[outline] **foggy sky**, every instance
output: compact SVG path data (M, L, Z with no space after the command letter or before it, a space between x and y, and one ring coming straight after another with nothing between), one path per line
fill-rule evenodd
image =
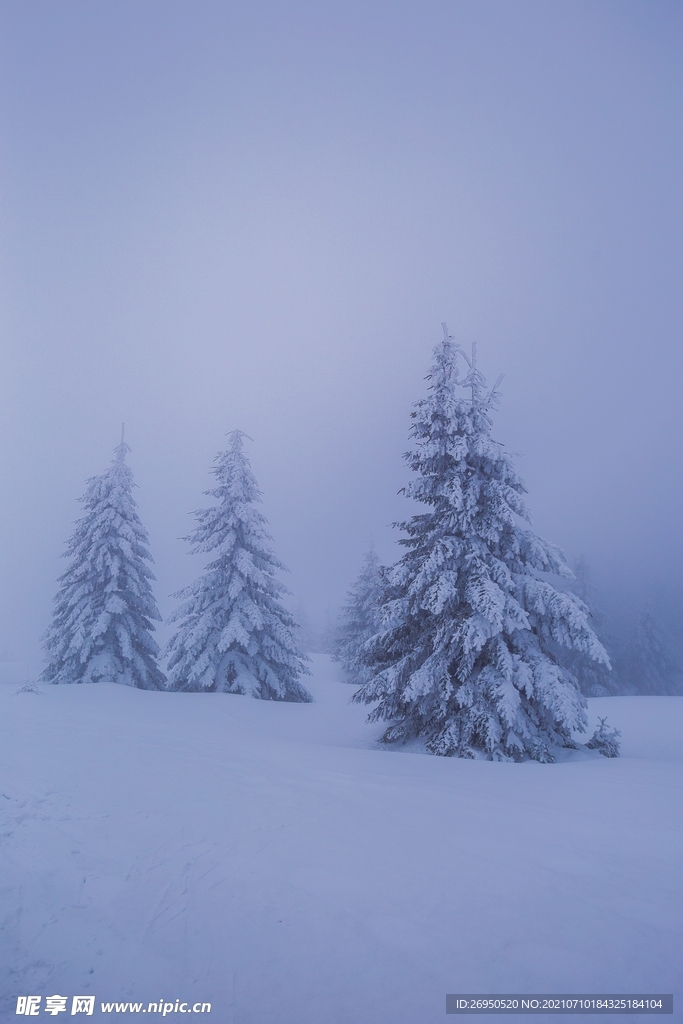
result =
M425 394L425 376L444 321L465 345L475 340L489 381L505 373L494 436L519 456L535 530L574 556L584 552L602 589L622 594L681 581L681 180L683 7L676 0L375 2L347 3L144 0L7 0L0 10L1 405L0 646L36 670L65 549L86 479L108 467L124 420L140 508L156 563L156 594L164 615L175 605L169 596L204 567L179 539L193 527L189 512L206 504L211 462L231 429L244 429L278 556L290 567L287 584L315 622L337 609L372 538L385 561L398 556L390 523L412 512L397 490L405 484L410 405Z

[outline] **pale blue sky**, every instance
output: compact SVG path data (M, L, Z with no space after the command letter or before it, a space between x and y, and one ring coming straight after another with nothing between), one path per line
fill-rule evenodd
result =
M156 560L160 606L201 569L177 538L192 526L186 512L201 506L213 456L231 428L245 429L279 555L292 569L287 583L315 619L340 602L372 535L384 559L396 556L390 522L411 511L396 493L404 482L410 403L419 397L443 319L464 342L478 341L482 366L491 378L506 373L495 435L520 455L536 529L574 555L585 552L603 587L633 588L681 578L681 161L683 7L677 2L486 0L344 3L7 0L0 11L2 450L0 644L38 665L37 637L47 624L62 552L86 478L107 466L125 419L141 509Z

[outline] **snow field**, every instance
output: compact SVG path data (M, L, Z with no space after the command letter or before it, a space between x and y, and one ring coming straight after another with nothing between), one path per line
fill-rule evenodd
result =
M17 994L95 994L100 1001L211 1001L210 1020L222 1024L429 1024L445 1020L445 992L673 992L681 1006L683 697L608 698L588 701L591 731L601 713L622 731L622 757L616 761L574 751L556 765L494 763L427 756L418 747L385 750L376 743L385 725L366 725L366 708L347 704L353 688L338 681L336 666L318 654L310 684L316 704L282 704L229 694L159 693L110 684L40 687L41 693L16 693L16 686L0 686L2 905L0 952L4 967L2 1020L13 1020ZM110 1021L134 1016L97 1013Z

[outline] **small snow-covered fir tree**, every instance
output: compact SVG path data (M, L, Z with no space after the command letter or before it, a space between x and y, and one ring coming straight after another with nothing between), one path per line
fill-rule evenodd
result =
M633 690L639 694L683 694L683 668L674 640L648 601L642 609L630 643L626 646L624 670Z
M377 633L381 626L380 610L384 589L384 575L385 571L375 550L371 548L364 557L364 563L358 576L348 593L346 603L343 607L336 635L332 645L332 658L341 663L349 682L356 684L365 682L369 677L367 668L358 657L361 650L366 641Z
M616 729L609 729L607 725L607 717L602 717L598 719L599 723L594 732L591 738L586 744L587 748L596 750L604 756L610 758L615 758L620 756L620 743L619 739L621 732Z
M217 499L218 504L195 513L198 524L188 538L194 553L214 552L215 556L199 579L176 595L183 602L169 620L180 624L167 646L169 689L185 691L216 691L246 694L261 699L308 703L313 699L298 679L308 672L305 655L297 648L295 620L280 602L286 589L276 578L276 571L284 569L271 550L266 518L255 506L261 494L242 446L245 434L238 430L229 433L229 447L216 457L213 469L218 485L205 493Z
M151 588L151 582L155 578L148 564L152 561L148 548L148 537L139 517L132 491L134 485L132 473L125 460L129 448L122 435L112 466L104 473L89 480L82 501L86 513L78 520L64 556L71 559L71 564L59 579L60 587L54 602L53 622L42 638L49 661L40 678L49 683L88 683L110 681L146 689L164 689L165 679L157 664L159 648L152 635L154 622L161 619Z
M559 549L535 536L525 525L528 515L522 495L526 491L502 445L492 440L490 412L497 402L496 389L486 395L484 379L476 367L475 350L469 360L444 327L444 340L436 347L428 397L414 404L412 434L417 446L405 456L416 476L404 493L430 508L401 525L408 535L400 541L408 551L388 573L380 631L365 643L361 657L371 677L352 698L357 702L378 702L368 719L390 721L383 740L390 742L422 737L431 753L506 760L519 759L553 760L553 747L576 746L571 733L586 730L585 701L573 676L552 653L555 644L581 651L605 665L609 658L589 626L586 607L576 595L559 591L545 577L552 573L568 580L572 575Z

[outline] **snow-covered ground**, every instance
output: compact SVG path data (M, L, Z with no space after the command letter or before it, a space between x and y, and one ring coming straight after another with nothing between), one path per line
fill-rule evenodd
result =
M325 656L314 656L313 705L268 703L236 695L159 693L112 685L41 687L38 694L0 686L2 906L2 1020L14 1020L17 995L95 994L100 1020L146 1019L133 1014L100 1014L101 1001L209 1001L211 1021L231 1024L431 1024L445 1019L446 992L675 992L675 1020L683 1020L681 953L683 946L683 697L625 697L589 701L591 726L602 713L623 732L621 759L578 754L554 765L473 762L378 747L379 727L365 724L367 709L347 704L351 691Z

